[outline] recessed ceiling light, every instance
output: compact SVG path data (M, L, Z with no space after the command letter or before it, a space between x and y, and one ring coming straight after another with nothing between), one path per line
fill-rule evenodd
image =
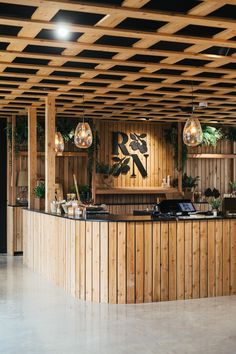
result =
M62 38L67 38L69 34L69 32L68 28L62 25L60 25L59 27L58 25L57 32L58 36Z
M215 124L220 123L216 120L213 120L209 121L210 123Z

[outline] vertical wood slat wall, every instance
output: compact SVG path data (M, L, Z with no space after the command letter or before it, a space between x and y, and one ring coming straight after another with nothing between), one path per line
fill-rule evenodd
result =
M162 222L99 222L71 220L29 211L23 211L24 237L24 262L35 271L41 273L68 292L83 300L96 302L115 303L136 303L198 298L236 294L236 220L225 220Z
M73 173L75 173L77 177L78 183L80 185L87 184L87 170L85 167L87 164L87 157L69 157L63 156L65 157L56 157L56 183L60 183L63 185L64 195L68 192L70 187L74 185L73 178ZM37 174L38 178L45 179L45 164L44 157L38 155L37 162ZM16 161L17 165L17 171L23 170L27 170L27 163L28 159L27 156L19 156Z
M231 192L231 189L228 183L236 179L236 175L234 175L234 169L235 159L203 158L188 158L185 169L187 174L193 176L200 176L200 181L199 179L197 190L204 192L206 188L217 188L222 194ZM189 148L189 154L200 154L204 153L213 154L230 154L234 153L233 143L228 141L224 140L223 141L219 141L216 147L212 147L202 146L193 148Z
M136 167L136 178L131 178L132 170L132 164L130 161L130 172L126 175L121 175L113 179L113 187L133 187L137 188L148 187L160 187L163 178L170 174L172 179L175 175L173 156L173 153L171 145L165 142L164 131L167 126L166 124L157 124L150 122L144 122L140 123L132 122L100 122L100 149L98 158L101 162L112 165L112 132L123 132L127 134L134 133L141 134L146 133L147 135L146 142L147 140L148 152L149 156L147 161L147 168L148 176L145 178L142 177ZM138 154L138 155L145 167L145 159L142 154ZM130 148L127 143L128 151L133 152ZM133 153L137 153L135 150Z
M23 248L23 221L22 210L24 210L20 207L16 207L8 206L7 209L7 251L8 255L13 255L18 252L22 252Z

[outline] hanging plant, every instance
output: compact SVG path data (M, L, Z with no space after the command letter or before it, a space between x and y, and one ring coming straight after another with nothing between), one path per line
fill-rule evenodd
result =
M73 139L74 135L75 128L76 126L77 120L73 119L65 118L61 117L56 119L56 125L57 131L59 131L61 133L65 143L67 143Z
M88 175L88 183L91 187L92 182L92 178L94 165L94 158L95 158L97 162L98 158L98 151L100 144L100 139L98 130L92 119L88 119L84 121L86 121L88 122L91 128L93 136L93 141L91 146L87 149L88 155L87 171Z
M15 153L18 153L21 147L27 147L28 139L28 130L27 117L23 117L18 119L17 118L14 133L14 149ZM7 136L10 147L12 147L12 124L10 123L8 123L6 129Z
M221 140L223 137L224 136L222 131L221 128L217 128L212 126L202 126L203 138L202 144L200 145L212 146L216 146L219 140Z
M174 156L175 168L178 169L178 128L176 123L173 123L170 128L165 129L164 131L164 135L166 142L172 145L174 152ZM184 171L185 164L187 159L187 151L188 153L187 146L182 142L182 171Z
M236 128L232 126L228 127L226 127L224 132L225 138L226 139L230 141L235 142L236 140Z

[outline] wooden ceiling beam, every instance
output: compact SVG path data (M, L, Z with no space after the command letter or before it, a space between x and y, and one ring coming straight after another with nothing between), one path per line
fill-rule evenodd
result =
M206 54L198 53L182 52L162 50L146 49L130 47L113 46L94 44L88 44L76 42L60 41L60 47L65 48L70 47L75 48L79 50L91 50L109 52L122 52L126 55L134 55L138 54L145 55L161 56L174 57L178 56L181 59L187 58L192 59L197 59L208 60L213 61L222 60L230 62L236 62L236 56L227 56ZM28 38L23 38L10 36L6 36L0 35L0 42L16 42L20 41L30 45L45 46L53 47L58 48L58 43L54 41L50 40L44 40ZM235 45L236 47L236 40Z
M189 44L197 43L202 44L220 46L228 48L229 47L236 48L236 44L235 41L230 41L219 38L206 38L195 36L178 35L166 33L156 32L135 31L131 30L114 28L106 27L101 27L81 25L74 25L68 24L67 27L72 32L96 34L100 35L102 37L104 34L112 36L121 36L129 38L140 39L144 38L154 40L157 42L160 40L183 43L191 43ZM58 28L58 24L54 22L50 22L35 20L16 19L10 18L6 18L0 15L0 21L1 25L18 26L24 27L30 24L32 26L41 27L41 29L48 29L55 30ZM54 42L58 46L63 46L63 41L59 40ZM66 42L72 46L76 43L74 42ZM24 37L19 37L27 40L28 36ZM232 30L235 30L235 22L233 21L234 26ZM41 40L39 41L43 42L46 40Z
M80 3L76 3L71 1L63 1L35 0L31 0L30 3L31 6L45 6L52 9L59 10L68 10L77 12L85 12L99 14L103 15L112 14L121 15L125 17L161 21L171 22L172 21L176 22L180 21L182 23L187 25L189 24L206 26L222 28L222 29L229 28L235 29L235 24L234 19L230 20L222 18L215 18L213 17L207 18L203 16L191 15L185 15L178 13L159 11L154 11L122 6L123 7L113 6L109 6L102 4L97 3L97 4ZM14 0L14 4L23 5L29 5L29 0ZM2 3L12 3L12 0L1 0ZM222 6L226 3L222 2ZM136 4L138 0L135 1Z
M85 73L97 75L101 74L101 75L124 76L129 76L132 80L132 78L137 79L141 77L144 78L171 79L179 81L182 78L178 75L173 75L161 74L147 73L143 71L139 72L134 72L114 70L110 69L108 73L107 70L94 69L76 68L69 68L57 66L53 66L47 65L46 68L42 65L31 64L11 63L5 62L0 60L0 69L2 65L9 68L30 69L36 70L45 69L49 70L50 73L54 71L60 72L75 73L73 72L81 73L81 75ZM219 82L219 78L203 77L205 76L197 77L184 75L184 80L197 81L201 81L206 82L210 84L214 84ZM236 79L231 78L229 79L225 78L221 78L221 82L228 83L236 83ZM74 76L70 77L71 76L64 76L64 80L72 80L76 79ZM50 79L55 78L55 76L50 76L51 75L43 75ZM231 75L236 75L235 71L231 70ZM7 72L2 72L5 75L7 75ZM122 83L126 79L119 81ZM57 76L58 79L62 77ZM192 71L189 69L190 73ZM201 87L201 84L198 85ZM35 75L37 76L37 72ZM0 72L1 73L1 68Z
M162 62L158 63L144 62L140 61L140 62L129 60L129 61L114 59L102 59L102 62L106 64L110 67L117 65L125 66L130 67L143 67L145 68L137 73L144 73L148 72L150 73L159 69L166 69L185 70L192 71L196 70L200 72L206 71L212 73L219 73L227 75L235 74L235 70L231 69L219 68L213 68L205 66L198 67L194 66L183 65L175 64L167 64ZM79 57L69 56L63 55L63 56L52 54L47 54L33 53L13 51L0 51L0 58L5 59L8 53L14 57L26 58L33 59L39 59L55 61L56 62L60 60L64 62L70 61L80 63L93 63L99 65L101 62L101 58ZM66 67L62 67L66 72L70 69L75 71L77 68L72 68L64 66ZM51 65L53 68L58 66ZM150 67L151 71L147 71ZM167 53L166 51L163 53ZM173 55L176 56L177 54Z
M55 81L55 84L52 82L52 86L58 86L58 81L64 80L70 82L66 83L66 87L76 88L78 84L79 86L85 82L94 83L95 87L97 82L98 86L100 83L111 84L115 84L116 87L126 85L134 85L138 87L147 86L154 89L157 89L161 87L169 87L170 85L163 82L159 83L144 81L140 82L140 81L131 82L124 79L122 80L105 79L97 78L99 79L94 78L90 79L91 78L81 78L66 76L61 77L56 75L51 76L45 75L37 75L37 78L41 80L48 80ZM35 74L13 73L9 72L5 72L0 75L1 78L6 77L11 78L12 76L13 80L6 79L8 83L12 83L12 81L15 83L14 78L26 78L30 79L35 77ZM211 88L211 90L222 92L228 91L232 91L236 92L236 87L219 87L215 86L214 88ZM172 84L171 86L175 88L184 89L186 88L188 90L191 86L188 84ZM18 81L18 85L24 85L29 83L31 85L38 85L38 79L37 82L24 82ZM200 83L199 85L195 86L194 89L207 89L207 86L202 87ZM216 97L219 95L215 93ZM144 93L146 90L144 87Z

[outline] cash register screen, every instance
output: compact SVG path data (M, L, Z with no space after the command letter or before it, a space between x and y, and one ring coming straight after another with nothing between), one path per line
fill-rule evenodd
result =
M180 202L179 205L180 211L183 212L195 212L196 210L194 206L191 202Z

